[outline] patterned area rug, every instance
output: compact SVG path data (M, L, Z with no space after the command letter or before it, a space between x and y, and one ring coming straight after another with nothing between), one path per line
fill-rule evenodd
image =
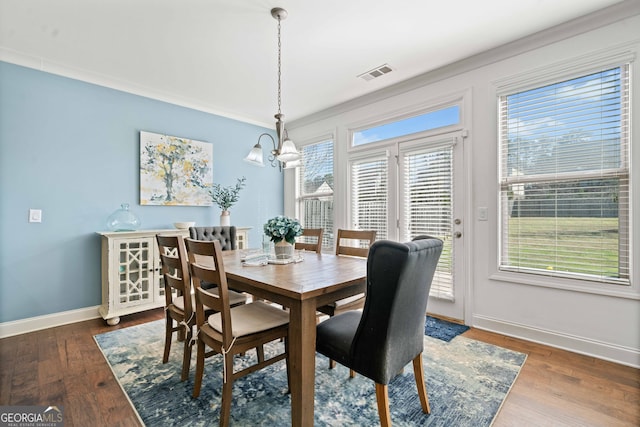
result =
M411 364L388 385L393 426L489 426L492 422L525 360L526 355L459 336L449 342L425 336L424 362L427 387L432 412L428 416L421 411ZM180 382L181 345L173 344L169 363L162 364L164 321L161 320L97 335L95 339L111 367L116 377L144 423L149 426L197 426L214 425L218 423L222 378L221 355L207 359L202 391L198 400L191 397L195 367L194 359L189 381ZM318 354L316 358L315 426L367 426L379 424L374 383L360 375L350 380L348 370L340 365L335 369L329 371L327 358ZM287 390L285 365L284 361L235 381L231 415L231 426L290 426L290 399ZM256 355L254 351L236 360L236 369ZM277 342L265 348L265 352L281 351L282 343Z
M425 325L425 335L448 342L450 341L458 335L468 330L468 326L458 324L450 322L429 316L427 315Z

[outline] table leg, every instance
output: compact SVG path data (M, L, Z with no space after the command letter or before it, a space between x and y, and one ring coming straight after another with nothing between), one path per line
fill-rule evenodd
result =
M316 324L315 301L304 300L306 301L296 301L290 308L289 344L291 377L291 404L292 426L312 426L314 422L314 399L315 377L315 354Z

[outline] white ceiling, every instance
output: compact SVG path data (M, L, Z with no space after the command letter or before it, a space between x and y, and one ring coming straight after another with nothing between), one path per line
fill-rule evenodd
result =
M11 62L271 127L277 108L277 21L270 16L270 8L278 6L288 9L289 17L282 22L282 111L290 121L380 89L462 59L620 2L615 0L314 0L0 0L0 60ZM368 82L355 76L385 63L394 68L393 72Z

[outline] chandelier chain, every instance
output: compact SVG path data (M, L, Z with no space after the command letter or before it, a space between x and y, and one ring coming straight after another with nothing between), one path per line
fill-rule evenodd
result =
M278 22L278 72L277 76L278 94L278 114L281 114L281 20L279 16L277 20Z

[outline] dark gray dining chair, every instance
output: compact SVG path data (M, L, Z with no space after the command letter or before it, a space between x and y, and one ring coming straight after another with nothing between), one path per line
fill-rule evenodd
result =
M442 249L443 241L429 236L420 236L411 242L401 243L385 240L377 241L370 247L367 262L367 275L366 296L363 311L349 311L332 317L317 325L316 351L374 381L381 426L391 426L387 385L409 362L413 362L414 373L423 412L430 413L430 409L425 385L422 358L426 309L431 284Z
M193 239L203 241L212 241L216 240L220 242L222 250L236 250L236 226L211 226L207 227L201 226L189 228L190 238Z

